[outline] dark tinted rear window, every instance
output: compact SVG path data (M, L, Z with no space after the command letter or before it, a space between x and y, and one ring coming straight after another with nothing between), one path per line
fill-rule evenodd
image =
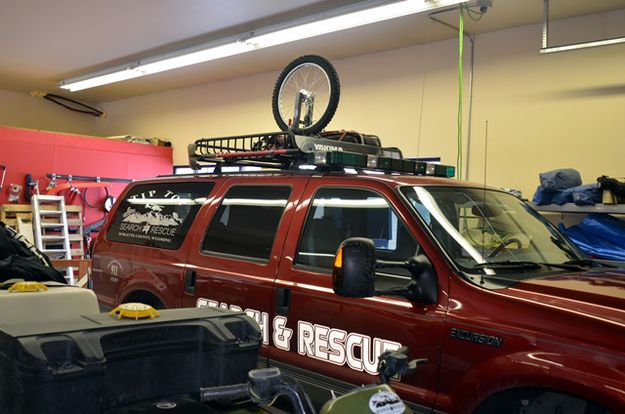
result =
M209 227L203 243L203 251L268 260L279 223L288 201L291 191L290 187L270 186L238 186L230 189L224 198Z
M196 182L194 183L162 183L138 185L130 190L118 208L113 221L107 233L107 238L113 241L167 249L177 249L181 244L199 209L214 186L213 182Z

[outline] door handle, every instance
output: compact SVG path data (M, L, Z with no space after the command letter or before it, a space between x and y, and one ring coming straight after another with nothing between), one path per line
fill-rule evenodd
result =
M291 297L291 292L290 288L284 287L277 287L276 290L276 314L282 316L288 316L289 312Z
M185 273L184 283L184 287L185 293L191 294L195 294L196 274L195 270L187 269Z

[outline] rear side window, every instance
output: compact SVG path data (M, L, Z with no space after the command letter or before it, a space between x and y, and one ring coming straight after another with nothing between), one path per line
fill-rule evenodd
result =
M316 194L307 217L296 260L296 264L328 269L332 268L334 261L334 256L340 243L344 240L351 237L365 237L373 240L379 259L395 261L403 261L415 255L417 248L417 243L389 205L388 201L377 193L362 189L336 188L322 188Z
M117 209L113 221L107 233L107 240L172 250L180 247L199 209L215 185L211 182L195 182L193 183L162 183L138 185L132 188L126 195Z
M203 244L203 251L246 257L268 261L279 223L286 207L291 191L290 187L282 186L235 186L228 191L217 211L207 231Z

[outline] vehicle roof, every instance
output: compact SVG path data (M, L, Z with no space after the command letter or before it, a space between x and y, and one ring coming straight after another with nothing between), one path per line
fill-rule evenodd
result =
M254 178L260 181L269 178L273 180L279 178L287 179L291 177L331 177L333 178L342 177L346 180L382 182L392 187L403 185L427 185L450 186L475 187L494 189L492 186L486 186L482 183L477 183L448 178L434 177L418 175L391 173L368 172L360 171L356 173L350 173L338 171L279 171L253 171L199 174L179 175L172 175L136 180L135 183L165 182L185 182L197 180L210 180L230 178L243 177L247 179Z

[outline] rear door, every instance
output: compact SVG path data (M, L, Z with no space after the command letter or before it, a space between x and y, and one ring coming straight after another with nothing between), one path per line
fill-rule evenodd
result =
M132 185L124 194L121 200L111 213L105 233L101 234L94 248L92 272L92 283L99 300L105 307L111 307L137 292L149 292L150 296L156 297L161 306L170 307L180 307L180 284L187 252L185 248L187 236L201 207L214 188L214 181L205 179L195 180L166 180L148 181ZM146 300L146 295L141 298L131 296L131 300Z
M199 222L207 223L206 228L195 236L194 247L189 256L183 298L183 306L211 307L215 306L244 311L259 323L263 332L263 346L260 355L267 355L270 342L270 329L272 317L273 287L284 240L299 199L308 177L291 177L287 179L280 177L240 177L229 179L219 190L209 209L203 211L204 216L199 218Z
M403 397L425 411L434 404L438 379L440 348L443 332L443 322L447 301L447 285L439 286L439 303L432 305L413 303L396 295L361 299L343 298L332 293L331 272L336 250L341 241L349 237L366 237L374 240L379 259L402 261L412 256L421 248L417 240L418 231L409 214L400 203L398 197L386 185L368 180L367 186L358 185L358 180L353 180L353 185L346 185L347 179L325 177L311 180L290 230L276 282L276 315L273 322L270 364L277 366L306 383L343 392L355 385L371 383L376 380L377 356L386 350L394 350L403 345L409 346L411 358L427 358L429 362L419 368L416 374L402 379L395 386ZM405 269L379 269L376 281L377 289L405 286L411 280ZM318 394L321 400L329 398L329 394Z

